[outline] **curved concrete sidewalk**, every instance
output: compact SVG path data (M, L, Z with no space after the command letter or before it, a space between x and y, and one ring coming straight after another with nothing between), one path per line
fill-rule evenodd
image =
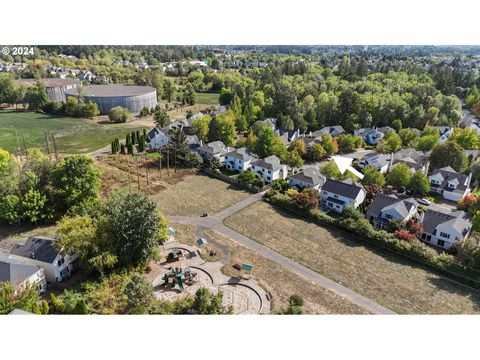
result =
M201 227L203 231L208 230L213 230L227 237L241 245L280 265L284 268L335 293L345 299L365 309L373 314L397 314L389 309L318 273L255 241L228 227L223 224L223 220L227 217L252 204L262 199L263 193L259 193L251 196L218 213L208 217L168 216L169 221L194 225Z

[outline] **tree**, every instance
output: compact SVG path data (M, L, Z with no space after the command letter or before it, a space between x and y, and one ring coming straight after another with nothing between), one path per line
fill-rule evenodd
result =
M288 151L291 152L297 152L298 155L303 156L307 153L306 147L303 138L300 138L293 141L288 148Z
M16 84L11 74L7 73L4 73L0 74L0 104L3 103L9 103L9 104L13 103L14 93L15 95Z
M303 312L302 307L304 303L303 298L298 295L293 294L289 299L288 307L282 312L285 315L299 315L303 314Z
M93 198L97 198L99 194L100 180L100 173L93 165L94 162L92 158L86 155L74 155L68 157L56 164L52 172L52 183L54 188L53 192L56 200L60 208L67 210Z
M119 123L124 123L126 122L130 119L131 115L127 108L124 108L120 106L117 106L112 108L109 112L109 118L110 122Z
M17 163L14 158L12 154L7 151L0 148L0 201L6 195L14 193L19 181L18 174L18 168Z
M423 173L422 171L418 170L413 175L410 182L409 187L413 193L413 194L418 195L424 196L428 194L430 190L430 184L428 176Z
M0 223L11 224L20 222L21 218L21 210L20 208L21 204L20 199L17 195L13 195L9 194L11 195L7 195L0 200Z
M456 129L453 135L450 140L452 140L459 144L463 149L467 150L478 149L480 145L480 140L477 131L469 128L463 129Z
M188 82L183 93L182 98L182 102L189 105L194 105L196 102L196 95L195 90L192 84Z
M118 266L135 266L139 264L144 263L153 256L155 247L164 239L160 238L159 233L162 229L161 219L156 210L156 204L150 199L143 194L130 192L117 192L112 194L105 205L106 209L106 214L109 218L109 231L118 260Z
M359 136L354 136L350 134L342 134L337 137L338 147L341 152L352 152L359 148L363 145L363 139Z
M49 101L48 94L47 96L46 88L43 82L38 80L39 81L35 81L34 86L28 88L25 96L25 100L28 104L30 110L36 111L46 105Z
M223 295L221 291L216 294L212 294L208 289L204 288L200 288L195 294L194 300L191 309L193 314L206 315L208 314L213 315L231 314L233 312L233 308L231 306L227 307L223 306Z
M302 208L308 209L312 209L317 207L319 203L319 200L320 194L318 190L311 188L307 188L302 191L296 194L294 194L292 198L296 205Z
M419 133L409 128L404 128L406 129L402 129L399 131L399 135L402 141L402 145L406 147L415 147L417 141L419 137Z
M170 122L170 118L167 112L163 109L159 109L155 111L154 116L154 121L157 127L163 128L167 126Z
M97 104L94 102L87 102L83 104L82 104L80 108L80 116L85 117L94 117L99 115L100 113L100 111Z
M286 155L286 148L285 146L279 137L276 137L272 128L264 124L258 131L255 152L257 155L263 158L268 156L275 155L281 159L284 159Z
M284 157L283 161L288 165L293 168L300 168L303 166L304 162L300 154L295 150L293 151L288 151Z
M382 187L378 185L374 184L366 184L365 183L364 188L366 192L366 196L364 206L367 207L371 204L373 200L377 195L382 193Z
M78 116L79 112L80 105L79 101L76 97L70 96L71 97L67 97L67 98L64 105L64 110L65 114L69 116L74 117Z
M260 175L249 170L248 170L240 172L238 177L238 181L255 186L262 188L265 184L263 179Z
M170 103L177 89L176 88L175 82L171 79L167 77L167 78L164 79L163 84L163 94L165 98Z
M417 147L418 150L425 151L429 151L431 150L438 145L439 141L439 136L438 132L435 134L429 135L425 135L421 136L418 140Z
M450 166L457 171L462 171L465 167L467 163L467 159L464 153L463 149L460 145L453 141L449 141L445 143L437 146L436 146L432 151L429 157L430 165L431 163L432 168L440 168Z
M382 173L376 168L368 166L363 170L364 177L362 180L362 184L372 184L377 185L381 187L383 187L385 183L385 179Z
M151 308L155 300L155 298L152 285L142 276L139 274L133 274L130 280L127 284L125 288L125 294L127 298L126 312L130 314L147 314Z
M233 99L233 95L230 89L226 88L222 88L220 91L219 99L219 103L222 105L230 105Z
M342 175L340 171L334 161L328 161L321 165L319 170L321 174L328 178L334 179L338 179L342 177Z
M396 188L407 187L410 183L411 179L411 175L409 167L404 163L400 163L394 167L389 173L387 177L387 183L392 186Z
M192 123L190 130L193 135L197 135L199 139L205 142L209 139L208 138L209 126L212 119L210 115L206 115L199 118L196 118Z
M329 135L327 134L323 134L321 143L327 155L333 155L337 153L338 151L338 145L336 142L336 140Z
M16 287L9 282L0 282L0 314L8 314L16 309L21 309L29 312L33 312L37 302L41 299L38 293L38 289L36 285L29 285L25 287Z
M47 201L46 196L41 194L39 190L29 189L23 196L21 203L22 218L31 223L35 224L40 221L51 217L52 215L46 205Z
M401 148L402 144L402 141L399 135L394 132L394 131L391 130L386 132L382 140L377 147L379 151L386 153L392 153L397 151Z
M399 119L397 119L392 122L392 127L398 132L400 132L402 129L403 125L401 120Z
M319 143L313 143L311 147L311 151L313 160L317 161L323 158L327 155L325 150L321 144Z
M208 141L214 141L219 140L223 142L227 146L231 146L235 143L236 139L236 131L234 115L230 110L220 115L213 117L210 123L208 135Z

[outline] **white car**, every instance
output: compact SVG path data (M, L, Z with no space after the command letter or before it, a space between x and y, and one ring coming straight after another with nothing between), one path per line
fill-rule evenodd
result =
M428 199L424 198L420 198L422 199L417 199L417 202L423 205L427 206L431 205L431 203Z

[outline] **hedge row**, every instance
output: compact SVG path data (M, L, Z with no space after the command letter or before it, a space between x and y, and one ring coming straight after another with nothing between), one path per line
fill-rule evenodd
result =
M385 231L376 229L365 219L358 220L347 218L334 218L322 212L305 209L300 208L293 203L289 197L281 194L277 194L272 196L265 196L264 200L302 217L307 218L321 225L338 229L354 236L355 240L368 243L389 252L397 254L422 265L424 265L453 279L467 285L480 289L480 273L474 269L466 267L456 261L454 256L444 253L440 253L418 240L411 242L396 239L392 234Z

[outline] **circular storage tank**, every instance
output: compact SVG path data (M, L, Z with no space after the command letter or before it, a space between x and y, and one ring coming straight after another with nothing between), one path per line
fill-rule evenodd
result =
M147 86L135 86L115 84L111 84L109 85L94 85L83 87L80 89L75 89L67 90L65 93L67 97L71 96L78 97L80 91L80 96L82 96L85 101L98 103L97 104L102 115L108 114L113 107L120 106L126 108L133 113L139 113L144 107L153 108L157 105L157 93L155 88Z
M80 80L70 79L48 78L39 79L45 86L47 94L52 101L64 102L66 99L65 93L69 90L73 93L78 86L80 86ZM35 85L36 79L18 79L17 82L20 86L31 87Z

